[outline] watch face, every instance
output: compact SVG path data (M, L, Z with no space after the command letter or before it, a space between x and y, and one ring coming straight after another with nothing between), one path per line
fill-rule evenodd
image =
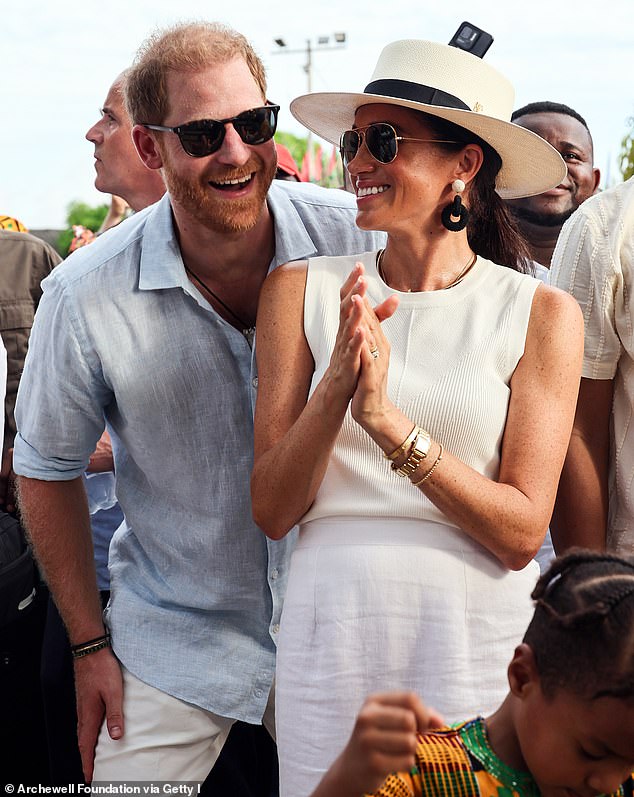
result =
M395 470L402 476L411 476L416 470L420 464L426 457L430 447L431 438L428 432L419 428L407 458L403 464Z

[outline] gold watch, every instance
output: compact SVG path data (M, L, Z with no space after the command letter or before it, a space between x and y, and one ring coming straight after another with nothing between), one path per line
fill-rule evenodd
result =
M391 468L397 472L402 477L411 477L421 463L427 456L431 443L431 436L428 432L419 427L417 433L406 460L400 466L396 466L396 463L392 463Z

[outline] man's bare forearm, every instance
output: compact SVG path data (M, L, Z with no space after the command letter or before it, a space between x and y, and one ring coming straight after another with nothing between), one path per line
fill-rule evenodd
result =
M582 378L573 429L559 485L555 507L551 523L551 533L555 550L558 555L575 546L599 550L605 550L608 512L608 478L610 463L610 421L612 408L613 384L611 380L594 380Z
M20 508L22 519L47 583L68 630L71 644L79 644L103 634L102 612L96 582L90 521L86 495L81 477L68 481L44 481L20 476L18 480Z

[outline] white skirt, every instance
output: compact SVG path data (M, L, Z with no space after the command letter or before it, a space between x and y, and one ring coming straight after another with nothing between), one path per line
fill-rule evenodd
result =
M507 571L493 556L458 529L443 524L400 518L336 518L314 520L302 526L292 559L278 642L276 688L276 722L280 769L280 797L307 797L347 742L360 707L369 693L390 690L415 690L450 723L496 709L508 691L506 668L532 616L531 592L540 572L535 561L519 572Z

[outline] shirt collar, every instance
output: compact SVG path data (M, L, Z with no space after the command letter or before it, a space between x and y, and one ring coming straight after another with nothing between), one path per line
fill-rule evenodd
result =
M187 278L183 263L174 225L169 194L166 193L150 210L143 235L140 261L139 290L151 290L178 287L186 288Z
M275 236L275 252L272 262L272 268L291 261L304 259L318 253L317 247L310 236L288 190L288 185L281 181L273 180L267 196L268 205L274 220Z
M151 290L178 287L188 288L188 282L175 230L169 195L166 193L149 212L143 237L140 265L139 290ZM274 180L267 195L267 202L273 218L275 234L275 253L272 260L271 267L295 260L301 260L317 254L318 249L307 230L290 194L282 182Z

